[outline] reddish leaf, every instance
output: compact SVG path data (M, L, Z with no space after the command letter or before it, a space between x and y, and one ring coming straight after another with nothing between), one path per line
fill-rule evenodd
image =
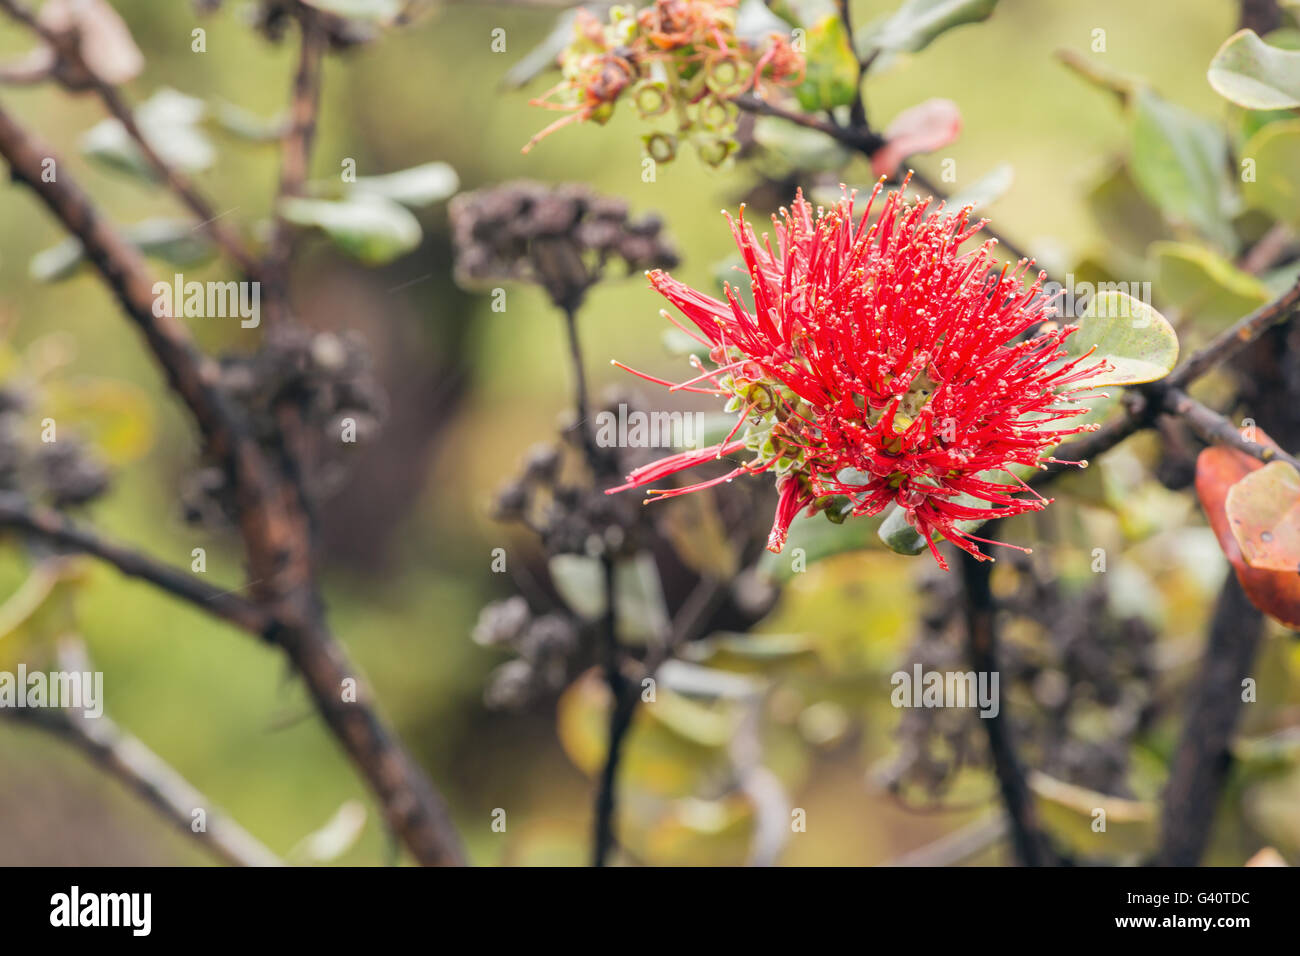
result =
M1287 462L1275 461L1249 474L1231 488L1226 496L1225 509L1232 531L1247 564L1253 568L1281 571L1300 572L1300 474Z
M937 150L955 141L961 131L962 121L958 106L950 100L936 98L925 101L900 113L889 125L884 133L886 143L872 155L872 162L874 175L892 175L902 161L910 155Z
M1300 573L1251 568L1246 562L1231 528L1225 506L1229 490L1243 478L1261 468L1263 463L1235 449L1219 446L1212 446L1202 451L1197 460L1196 487L1203 509L1221 548L1231 564L1244 591L1256 607L1289 627L1300 629ZM1266 436L1257 430L1259 443L1277 446Z

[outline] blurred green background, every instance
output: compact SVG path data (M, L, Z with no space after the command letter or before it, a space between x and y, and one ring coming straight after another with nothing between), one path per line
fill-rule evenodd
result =
M553 707L500 715L482 706L483 679L501 658L468 639L481 605L511 593L509 582L488 572L492 547L530 547L487 518L487 503L532 442L551 436L570 390L560 321L537 290L511 285L505 313L453 286L445 204L420 214L427 236L419 251L386 268L366 272L308 240L294 278L301 309L320 327L360 329L371 341L393 406L391 424L330 510L326 594L334 628L374 685L381 706L446 795L476 864L585 862L592 786L561 748ZM1005 161L1015 166L1014 186L988 210L1000 230L1052 261L1069 265L1103 240L1082 196L1128 139L1115 103L1055 61L1057 48L1087 49L1094 28L1107 30L1107 66L1149 76L1164 95L1212 118L1228 111L1204 80L1206 63L1235 26L1236 4L1223 0L1002 0L990 22L954 31L867 85L867 112L878 126L922 98L949 97L962 108L964 132L942 155L956 160L958 190ZM467 190L519 177L581 182L662 214L684 262L676 275L697 287L713 287L714 265L732 250L719 209L734 207L756 178L744 164L713 172L689 150L642 182L638 120L624 108L607 127L570 127L522 157L519 147L550 118L526 103L548 83L503 92L500 76L552 29L553 9L451 2L417 24L327 63L314 176L333 176L349 156L365 176L439 159L453 165ZM368 795L272 649L98 566L78 594L78 623L105 678L107 711L276 852L287 853L351 799L369 809L361 836L338 863L385 863L393 854ZM828 705L799 721L771 759L810 826L790 840L781 860L794 864L881 864L983 814L986 803L956 812L911 813L872 784L869 768L890 753L897 713L886 706L888 673L902 661L919 601L909 586L924 563L873 550L818 564L792 582L764 631L810 634L823 659L794 669L784 701L796 714L818 700ZM182 566L195 546L208 548L210 579L239 587L243 572L233 540L185 525L175 490L196 452L188 424L129 326L91 273L51 286L28 278L30 255L59 241L59 227L23 187L0 190L0 322L11 347L57 352L62 380L123 380L143 390L154 413L147 452L124 462L93 518L107 531ZM0 863L210 863L208 856L63 745L30 729L0 721ZM292 44L272 46L240 23L239 3L198 21L187 2L113 0L147 57L147 72L129 88L137 101L163 86L270 117L284 108L293 60ZM101 171L76 154L77 137L101 117L94 100L43 88L0 90L3 106L36 128L105 211L121 222L182 212L166 195ZM658 299L637 276L597 287L580 317L592 386L630 383L607 362L613 356L660 375L679 374L679 361L663 353ZM229 220L247 227L266 216L278 171L275 149L218 138L222 159L200 182ZM1135 599L1158 607L1169 654L1195 649L1223 565L1215 550L1200 550L1201 575L1152 559L1161 592ZM648 840L659 862L739 862L744 852L716 807ZM197 337L212 349L247 350L253 334L189 319ZM0 598L23 580L21 560L10 546L0 550ZM0 52L25 50L29 40L10 24L0 28ZM890 0L854 4L859 23L892 9ZM190 52L191 29L207 29L207 53ZM869 184L871 170L859 160L845 178ZM491 52L491 30L505 28L507 52ZM496 807L508 810L506 833L490 829ZM1294 666L1294 654L1278 643L1281 666ZM1182 522L1200 523L1185 496ZM938 156L916 164L936 176ZM225 274L215 263L196 279Z

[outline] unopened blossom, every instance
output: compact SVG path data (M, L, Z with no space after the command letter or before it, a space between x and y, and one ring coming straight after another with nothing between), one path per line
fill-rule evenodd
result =
M1027 285L1028 260L994 272L993 239L965 253L959 250L986 222L971 220L969 206L952 214L926 200L911 204L891 192L874 223L869 214L882 189L878 184L863 215L855 218L851 194L829 209L813 209L801 195L773 221L775 235L758 237L743 215L729 221L751 282L752 309L727 284L724 301L701 293L659 270L647 273L650 282L695 328L682 326L707 352L711 368L694 358L697 376L671 388L722 395L739 417L731 434L716 446L677 454L632 472L614 492L658 483L681 470L723 458L732 463L730 471L692 485L649 489L649 498L667 498L764 471L774 475L780 496L767 548L778 553L797 514L823 511L834 520L877 514L893 502L900 507L941 566L947 566L934 543L939 535L982 560L978 543L993 543L963 530L963 524L1039 510L1048 503L1009 468L1044 467L1060 440L1097 427L1069 423L1088 409L1078 403L1091 390L1082 383L1108 366L1090 355L1068 359L1063 343L1077 328L1046 321L1053 311L1042 293L1043 272Z

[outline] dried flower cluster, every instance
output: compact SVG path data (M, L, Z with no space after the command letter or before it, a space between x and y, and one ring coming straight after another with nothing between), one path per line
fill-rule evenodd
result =
M792 48L787 37L773 32L757 45L737 36L735 0L658 0L640 11L615 6L606 25L581 9L576 18L574 40L560 57L564 80L531 104L568 113L535 135L523 149L526 153L540 140L570 123L589 121L607 123L620 99L630 99L642 118L669 116L676 122L674 130L649 133L644 138L646 153L657 161L670 161L676 154L679 137L687 136L705 162L718 167L734 152L738 111L733 98L750 90L761 92L767 86L794 86L803 80L804 58Z
M545 288L555 304L574 308L588 288L600 279L610 261L620 260L628 272L673 267L678 256L662 235L662 222L655 214L633 219L624 200L595 194L584 186L569 184L552 187L529 181L519 181L456 196L450 207L456 250L456 273L459 283L470 285L488 280L511 279L533 282Z
M735 466L722 475L689 486L648 492L666 498L742 476L772 471L781 494L768 548L780 552L792 520L801 512L825 512L831 519L877 514L893 502L903 510L940 565L947 566L934 544L939 534L980 559L979 541L960 523L1006 517L1046 506L1041 496L1015 497L1028 486L1009 468L1042 466L1061 439L1096 426L1056 427L1083 413L1081 383L1107 366L1088 357L1067 360L1063 342L1076 328L1045 323L1035 336L1023 335L1051 314L1041 290L1042 274L1026 288L1027 261L991 277L993 240L966 254L958 251L984 224L969 222L969 210L930 213L928 200L911 205L892 192L875 222L868 221L879 184L864 215L855 219L851 195L817 214L801 195L775 222L775 242L757 236L742 214L731 226L750 278L752 310L727 286L725 302L703 294L659 271L649 274L651 284L696 326L691 331L714 367L693 358L699 374L674 388L722 396L738 417L732 433L718 445L673 456L632 472L620 490L656 483L684 469L726 457Z
M1113 614L1101 584L1072 592L1030 556L1015 554L1004 570L1001 604L1005 618L1001 665L1003 698L1033 703L1015 708L1016 735L1039 770L1062 781L1114 796L1132 796L1131 756L1135 743L1151 728L1167 704L1157 692L1158 659L1156 634L1143 619ZM904 709L896 734L898 754L880 773L881 782L896 793L916 793L934 802L954 795L964 769L986 767L988 759L981 720L973 708L919 708ZM919 663L925 671L960 671L969 667L960 583L945 575L930 575L922 583L927 609L905 659L904 672Z
M221 359L221 384L231 398L244 408L257 439L272 448L281 438L281 415L290 411L313 462L311 473L303 476L304 485L314 498L324 498L341 488L348 474L349 450L365 444L376 435L387 413L387 398L373 376L368 351L360 336L295 328L278 330L267 338L262 349L247 356L226 356ZM192 474L183 498L187 521L221 523L237 514L225 470L214 465Z

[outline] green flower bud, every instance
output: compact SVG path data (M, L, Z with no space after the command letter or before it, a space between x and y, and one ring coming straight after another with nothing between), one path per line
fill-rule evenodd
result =
M666 83L659 81L646 80L637 84L632 91L633 103L643 119L661 115L668 111L671 105Z
M655 132L643 136L643 143L646 154L657 162L668 162L675 158L677 146L677 139L671 134L660 132Z

